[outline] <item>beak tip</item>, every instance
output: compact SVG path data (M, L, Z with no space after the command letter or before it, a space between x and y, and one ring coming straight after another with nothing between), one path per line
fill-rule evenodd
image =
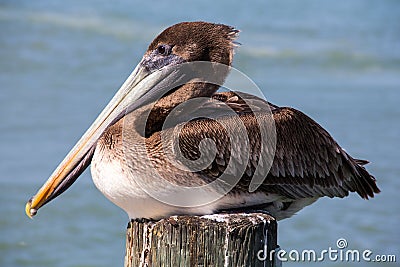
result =
M33 216L35 216L37 212L37 209L32 208L32 197L26 204L25 208L25 212L27 216L31 219L33 219Z

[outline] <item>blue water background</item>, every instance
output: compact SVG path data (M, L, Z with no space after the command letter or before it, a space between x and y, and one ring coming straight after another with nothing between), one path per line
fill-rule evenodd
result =
M375 1L371 0L337 1L306 0L302 1L244 1L236 3L232 1L93 1L11 1L0 0L0 263L0 267L45 266L123 266L125 229L128 219L125 213L107 201L94 187L88 171L62 196L42 209L33 221L24 215L24 203L35 193L113 95L140 59L150 41L165 27L181 21L205 20L233 25L241 30L239 41L243 45L237 50L234 66L252 78L262 89L268 100L279 105L298 108L316 120L329 131L352 156L371 160L368 168L377 178L382 193L370 201L363 200L354 194L344 199L322 199L292 218L279 223L279 244L286 250L314 249L318 251L336 246L337 238L346 238L349 249L372 250L374 254L395 254L400 262L400 210L399 206L400 176L399 152L400 116L400 2L395 0ZM321 263L287 263L283 266L351 266L357 264L325 261ZM393 264L363 263L363 266L397 266Z

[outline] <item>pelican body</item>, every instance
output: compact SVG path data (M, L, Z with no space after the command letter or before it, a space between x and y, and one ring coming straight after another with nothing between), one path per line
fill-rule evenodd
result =
M110 102L38 192L26 205L26 214L31 217L35 215L38 209L65 191L90 164L94 184L109 200L126 211L130 218L158 219L172 215L187 214L201 215L233 210L264 210L279 219L287 218L321 197L345 197L351 192L357 192L365 200L380 192L375 179L364 167L367 161L354 159L338 145L328 132L305 114L293 108L276 106L259 97L236 91L218 91L228 75L232 62L238 31L226 25L203 22L184 22L169 27L154 39L140 62Z

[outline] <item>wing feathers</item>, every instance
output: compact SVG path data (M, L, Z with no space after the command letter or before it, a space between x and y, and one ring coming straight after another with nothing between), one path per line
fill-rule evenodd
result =
M265 169L267 159L273 157L273 162L269 172L264 173L265 179L258 189L268 193L276 193L291 199L326 196L331 197L344 197L348 195L349 191L356 192L363 198L373 197L375 193L380 193L373 176L369 174L363 166L367 161L354 159L348 155L320 125L301 112L292 108L281 108L268 103L272 110L272 114L276 129L276 147L275 154L271 155L272 150L264 146L261 152L260 131L252 109L232 92L214 94L214 99L224 102L237 112L238 116L228 116L220 118L224 123L209 119L198 119L186 123L179 134L179 143L185 157L193 159L193 151L198 151L199 141L205 137L210 138L217 144L217 155L210 167L200 173L204 175L211 175L216 177L226 170L229 160L234 160L238 167L245 163L246 169L237 187L244 188L248 187L256 168L259 164ZM245 142L233 138L232 145L222 125L230 124L234 126L241 123L245 124L247 131L251 148L249 162L244 162L244 158L239 154L230 154L231 145L235 147L234 151L240 151ZM268 122L272 115L261 111L256 113ZM250 100L256 103L261 99L254 97Z

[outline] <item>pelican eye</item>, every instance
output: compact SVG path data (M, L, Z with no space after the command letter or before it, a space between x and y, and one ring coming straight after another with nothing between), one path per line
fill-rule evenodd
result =
M163 45L159 45L156 50L158 54L165 56L167 56L171 54L172 50L172 46L167 45L165 44L161 44Z

